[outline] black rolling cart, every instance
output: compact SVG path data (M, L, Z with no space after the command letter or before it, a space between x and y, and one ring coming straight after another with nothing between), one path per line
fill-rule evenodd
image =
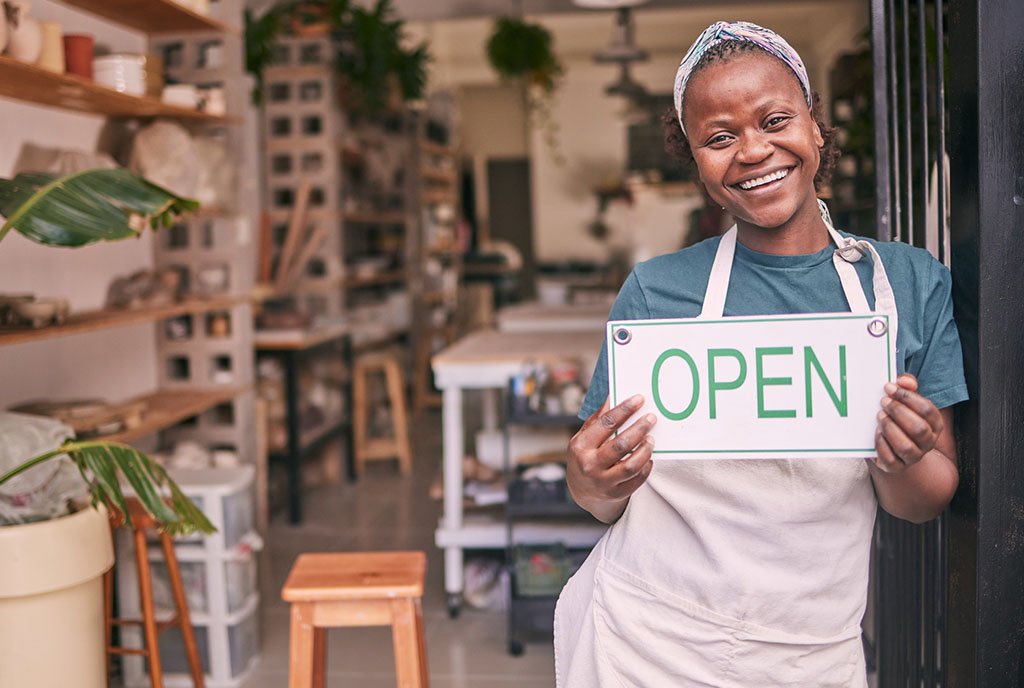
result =
M582 423L575 415L548 415L531 411L508 389L506 395L506 413L503 434L503 454L505 482L508 493L505 514L507 544L506 560L509 582L508 617L508 653L516 657L524 653L526 640L552 636L555 606L562 587L589 554L589 548L569 548L556 536L559 530L576 527L592 529L598 522L571 499L565 479L551 481L522 479L523 471L512 464L510 446L510 431L513 426L578 428ZM550 541L523 543L516 539L516 525L528 522L558 524Z

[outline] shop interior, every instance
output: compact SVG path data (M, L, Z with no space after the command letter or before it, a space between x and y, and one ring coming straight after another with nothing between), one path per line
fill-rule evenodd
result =
M44 245L15 230L0 232L0 474L74 437L133 446L163 468L217 531L164 540L143 514L113 529L112 553L79 558L90 578L87 647L103 646L101 671L111 686L281 687L302 650L296 608L314 609L317 585L290 575L300 554L345 554L349 559L313 560L332 570L351 566L355 598L330 601L331 630L307 638L328 659L307 669L337 686L553 686L552 615L558 591L606 528L572 503L565 484L564 452L601 345L609 306L633 264L721 233L732 222L703 196L692 167L665 155L660 118L671 106L672 77L684 50L703 27L719 19L748 19L784 34L803 57L844 152L825 196L837 228L871 236L875 217L869 5L862 0L801 0L714 3L703 0L394 0L386 2L224 0L6 0L0 23L0 180L76 174L85 191L117 196L120 182L92 171L126 169L199 206L184 207L163 226L73 248ZM0 554L50 538L30 529L92 511L75 465L66 460L0 485ZM48 559L47 572L0 573L0 609L41 592L30 585L64 566ZM51 188L37 179L29 193L1 198L6 219ZM371 578L391 592L367 592ZM24 612L37 620L63 612ZM87 537L71 531L68 548ZM129 496L140 487L123 476Z

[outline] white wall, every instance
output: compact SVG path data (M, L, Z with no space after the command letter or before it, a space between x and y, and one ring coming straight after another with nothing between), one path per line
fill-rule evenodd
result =
M153 389L157 385L154 325L142 325L0 348L0 409L31 398L67 398L89 396L118 400ZM115 276L152 265L150 237L71 250L42 247L12 232L0 244L0 293L34 293L43 297L68 297L74 310L102 307L108 282ZM99 117L74 114L0 98L0 176L10 177L22 143L29 141L41 145L94 151L105 120ZM33 17L61 22L66 32L92 32L99 44L106 44L114 51L144 51L145 37L47 0L37 0L33 7Z
M620 176L625 165L626 143L621 101L604 95L604 87L616 79L616 67L593 63L592 54L609 43L614 19L610 12L530 16L553 32L556 51L567 70L557 92L553 115L560 128L560 145L568 163L556 166L535 129L530 135L534 212L535 249L539 260L583 259L600 260L607 258L607 247L589 237L585 229L596 211L591 189L606 177ZM827 96L827 70L837 54L853 48L868 25L867 4L861 0L791 0L787 2L758 2L665 10L635 10L636 42L651 53L651 59L634 67L632 75L652 92L670 92L678 61L694 37L713 20L747 19L777 30L791 42L807 63L813 87ZM492 28L492 20L473 19L417 25L412 35L429 40L432 54L431 88L461 89L497 83L483 49ZM613 228L612 244L631 244L637 260L678 247L687 213L701 201L694 197L665 197L656 193L643 193L632 210L616 203L605 218ZM464 111L463 118L468 127L469 115Z

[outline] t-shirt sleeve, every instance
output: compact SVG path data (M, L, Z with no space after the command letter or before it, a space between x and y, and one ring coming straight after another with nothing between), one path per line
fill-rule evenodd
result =
M626 279L610 311L608 320L650 319L650 312L635 270ZM583 421L601 407L608 395L607 360L606 340L604 340L587 392L578 415Z
M953 315L950 272L945 266L933 260L931 266L930 281L924 304L922 328L922 346L907 362L907 371L915 375L919 383L919 392L931 400L939 409L951 406L968 398L968 392L965 379L961 343Z

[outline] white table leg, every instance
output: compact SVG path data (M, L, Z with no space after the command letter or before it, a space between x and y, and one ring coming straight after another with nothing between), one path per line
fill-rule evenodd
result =
M442 438L443 443L444 514L443 527L450 532L461 528L463 512L462 506L463 486L463 424L462 391L459 387L444 387L443 392L442 410L443 414ZM463 552L461 546L447 546L445 550L445 587L449 600L449 613L453 615L457 614L457 605L463 590Z

